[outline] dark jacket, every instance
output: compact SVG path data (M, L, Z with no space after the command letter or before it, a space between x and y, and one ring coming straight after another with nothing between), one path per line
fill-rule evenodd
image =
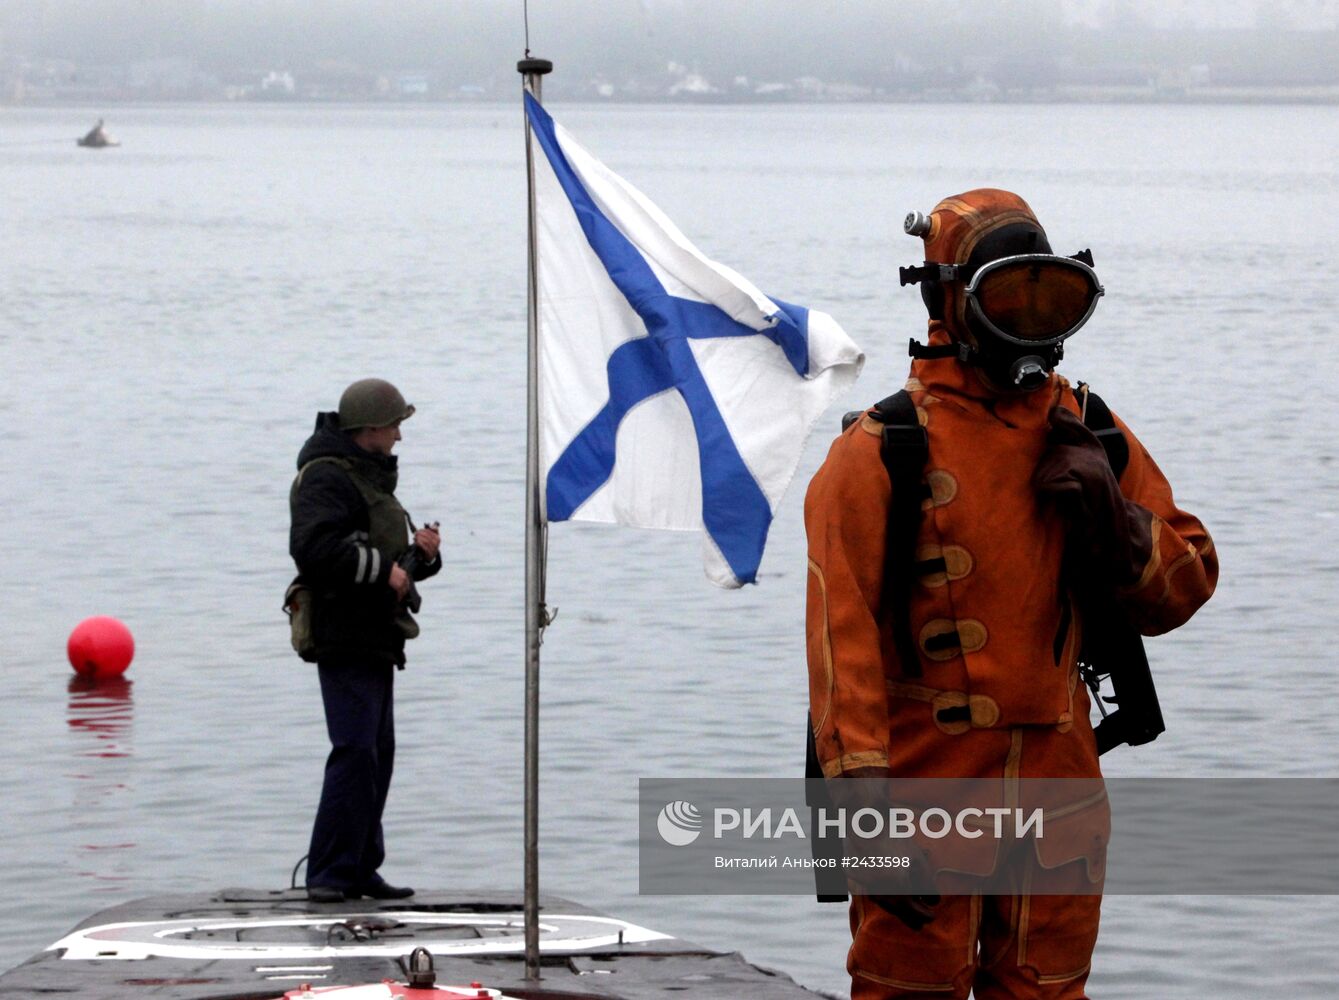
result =
M410 542L406 524L404 543L393 551L379 550L370 543L368 505L347 469L333 462L320 462L307 468L291 498L290 552L303 579L316 596L313 624L319 662L404 663L404 635L395 620L398 603L388 581L393 561ZM340 429L336 413L319 413L314 432L298 453L298 470L317 458L336 458L352 464L354 471L382 492L393 494L398 476L398 458L363 451ZM440 557L414 575L422 580L437 573L441 566Z

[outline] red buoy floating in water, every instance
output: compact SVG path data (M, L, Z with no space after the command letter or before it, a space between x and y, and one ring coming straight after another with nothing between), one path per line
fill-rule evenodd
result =
M72 632L67 643L67 655L72 666L78 674L98 678L121 676L128 669L134 654L134 640L130 631L120 620L106 616L93 616L79 623Z

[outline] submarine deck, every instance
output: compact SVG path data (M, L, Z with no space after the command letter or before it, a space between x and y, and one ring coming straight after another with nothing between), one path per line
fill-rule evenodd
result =
M316 995L332 987L406 981L409 952L423 946L432 954L439 987L477 983L517 1000L641 1000L696 997L736 1000L797 1000L822 996L797 985L789 976L753 965L737 953L700 947L550 895L540 897L541 980L525 980L522 899L515 893L436 891L401 900L311 904L303 890L229 889L210 894L149 897L95 913L46 950L0 976L0 998L58 995L75 1000L141 1000L148 997L182 1000L275 1000L307 984Z

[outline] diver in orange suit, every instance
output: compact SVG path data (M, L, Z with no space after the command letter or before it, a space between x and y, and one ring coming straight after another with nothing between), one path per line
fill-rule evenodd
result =
M1009 192L981 189L943 200L928 218L909 216L907 231L924 239L926 266L910 269L931 314L928 346L917 346L906 387L929 442L922 482L892 483L880 456L881 426L871 411L844 430L810 485L804 508L809 547L807 634L811 714L818 757L830 789L850 778L1101 778L1087 695L1077 664L1084 618L1064 568L1078 562L1086 576L1104 583L1120 613L1145 636L1181 626L1212 595L1218 571L1213 543L1200 521L1177 507L1166 479L1123 421L1114 420L1128 442L1129 460L1117 482L1102 446L1079 417L1084 397L1054 370L1064 339L1085 323L1101 293L1089 256L1057 257L1027 203ZM935 997L1082 999L1098 928L1105 843L1035 840L1035 861L1049 871L1066 871L1088 891L1070 895L1028 894L1026 873L1017 895L916 897L852 894L849 964L853 999ZM900 489L924 491L905 616L916 664L902 663L890 610L882 602L889 503Z

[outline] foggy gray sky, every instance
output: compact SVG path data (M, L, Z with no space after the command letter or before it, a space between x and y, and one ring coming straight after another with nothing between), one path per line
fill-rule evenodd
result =
M1212 64L1216 80L1231 83L1235 74L1264 83L1327 83L1339 79L1339 0L1032 0L1010 3L987 0L585 0L531 0L531 42L534 53L556 61L559 81L663 73L671 60L716 78L791 79L805 75L877 85L908 63L923 73L984 57L1044 68L1058 61ZM407 69L433 72L449 83L487 83L512 72L523 47L522 0L0 0L0 62L23 58L61 58L89 65L184 56L219 74L345 63L367 69Z

